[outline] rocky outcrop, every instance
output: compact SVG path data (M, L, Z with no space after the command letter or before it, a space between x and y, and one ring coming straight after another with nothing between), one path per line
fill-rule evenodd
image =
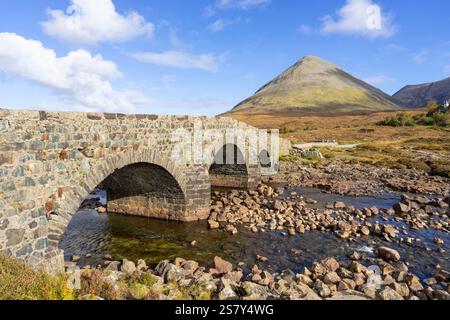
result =
M366 262L354 260L340 261L330 258L314 263L310 269L304 268L303 272L296 274L290 270L286 270L281 273L271 273L254 265L250 274L244 276L241 268L233 269L230 263L217 256L214 260L215 268L208 271L196 262L177 258L173 261L165 260L160 262L153 271L147 268L143 262L136 263L141 268L128 268L133 262L123 260L121 267L119 261L108 261L103 272L103 281L108 281L113 288L119 281L122 288L126 284L124 297L128 299L153 300L182 299L195 300L211 299L224 300L264 300L268 299L299 300L428 300L434 299L441 300L450 299L448 284L450 280L450 273L439 268L434 277L427 279L422 283L414 274L408 272L407 266L400 262L393 264L375 259ZM95 296L96 299L104 299L90 292L80 292L81 298ZM120 271L111 271L110 264L119 265ZM382 271L380 275L373 272L375 266ZM89 273L91 269L85 269L81 272Z

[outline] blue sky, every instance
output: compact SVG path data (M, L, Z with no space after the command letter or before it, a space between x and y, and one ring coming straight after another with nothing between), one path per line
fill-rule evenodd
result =
M227 111L305 55L317 55L332 62L390 94L394 93L405 85L439 80L450 76L450 16L441 13L450 11L450 2L446 0L417 1L399 0L323 0L317 1L285 0L79 0L0 0L0 107L13 108L171 114L214 115ZM376 22L376 28L367 28L367 7L379 9Z

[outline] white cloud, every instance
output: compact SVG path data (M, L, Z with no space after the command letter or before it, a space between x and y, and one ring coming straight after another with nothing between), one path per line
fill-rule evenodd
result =
M208 27L210 31L215 33L223 30L227 27L233 24L233 22L231 21L226 20L222 19L218 19L220 20L217 20L211 24Z
M247 10L252 9L258 7L262 7L267 5L271 3L271 0L217 0L216 3L216 7L224 9L233 8L235 8L243 10Z
M267 5L271 4L272 0L216 0L214 4L206 7L204 11L204 15L208 17L212 16L219 10L227 10L231 9L238 10L242 10L244 11L256 8L263 7L267 6Z
M303 34L307 35L311 34L313 30L312 29L310 26L304 24L302 25L298 28L298 32L302 33Z
M428 59L429 53L427 50L423 50L415 54L413 54L413 59L416 64L421 64L425 62Z
M370 38L384 37L387 38L393 36L397 31L397 27L393 25L393 19L391 14L384 12L380 6L372 2L372 0L346 0L345 5L337 11L335 18L329 15L322 18L322 32L325 34L337 33L344 34L352 34L364 36Z
M139 52L130 55L138 61L164 66L185 69L198 69L206 71L214 72L218 70L218 66L221 58L214 54L210 53L196 55L181 51L167 51L163 52Z
M228 27L239 23L242 22L248 23L249 21L249 19L243 19L240 17L237 18L232 20L226 19L219 19L214 22L208 26L208 28L211 32L216 33L222 31L226 28Z
M50 19L42 23L43 29L49 35L65 41L91 45L102 42L110 42L114 43L123 42L141 36L153 37L154 31L154 24L145 21L147 20L136 12L131 12L125 15L119 14L116 10L112 0L71 0L72 5L67 8L66 12L59 10L46 10Z
M376 75L370 76L363 78L363 82L364 81L376 87L377 86L383 85L383 84L395 82L395 79L392 78L388 76L379 74L381 75Z
M91 55L88 51L82 50L71 51L65 56L57 57L55 51L44 47L42 43L38 41L26 39L14 33L0 33L0 72L25 79L51 89L56 96L76 109L88 111L131 112L135 111L135 105L143 103L147 100L143 95L133 91L115 91L109 81L123 76L114 63L103 59L101 55Z

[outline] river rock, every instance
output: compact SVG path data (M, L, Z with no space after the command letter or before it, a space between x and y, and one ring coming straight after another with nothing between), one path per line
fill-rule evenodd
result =
M226 279L230 281L232 283L238 283L242 280L243 276L243 272L241 271L231 271L223 276L222 279Z
M340 265L339 264L336 260L337 259L332 258L329 258L322 260L320 263L325 267L327 271L332 272L334 272L339 269Z
M370 300L370 297L369 297L363 293L353 290L347 290L345 291L340 291L335 293L332 297L327 299L328 300L348 301L359 301Z
M370 229L368 227L364 226L361 228L361 233L366 236L370 235Z
M407 278L407 283L410 289L414 292L421 291L424 289L418 277L414 275L408 275Z
M107 212L107 209L104 207L99 207L97 210L97 211L99 214L103 214Z
M346 204L344 202L340 201L336 201L334 204L334 208L337 209L344 209L346 208Z
M136 266L137 271L146 271L148 268L145 261L143 259L139 259Z
M355 251L353 253L352 251L352 255L351 253L349 257L351 260L357 261L361 260L361 254L359 252Z
M218 296L219 300L225 300L223 301L230 300L239 300L239 298L235 291L229 286L226 286L220 291Z
M227 225L225 229L228 232L233 235L237 234L238 232L237 228L230 224L231 225Z
M258 261L265 262L267 262L269 259L267 257L259 255L256 256L258 257L256 257Z
M382 246L377 248L377 252L379 257L380 257L384 260L391 261L398 261L402 258L401 257L398 251L395 250L387 247Z
M376 287L372 284L366 284L368 283L364 284L359 287L358 288L359 291L363 293L372 300L375 300L377 297L377 292Z
M120 261L112 261L110 262L109 262L104 270L109 271L118 272L120 267Z
M281 201L275 200L277 201L275 201L273 206L275 210L281 210L283 209L283 205Z
M348 278L344 278L343 280L338 283L338 288L337 286L338 291L342 291L351 290L355 289L356 285L355 281L352 281L354 280Z
M330 289L325 283L318 279L315 283L314 286L314 288L319 294L322 298L326 298L330 296L331 295L331 291Z
M232 264L229 262L221 258L216 256L214 259L215 271L216 269L219 274L226 274L232 271Z
M300 296L300 299L303 300L307 300L311 301L317 300L321 300L320 296L312 289L307 285L302 283L299 283L295 285L294 288Z
M247 295L242 299L247 300L266 300L269 294L267 288L264 286L256 284L255 283L247 281L242 284L242 289L245 291L243 292Z
M434 276L435 279L439 282L450 282L450 272L447 271L442 269L439 269Z
M199 266L198 262L192 260L188 260L181 264L181 266L184 270L189 271L193 273L199 268Z
M353 276L353 281L354 281L356 286L359 286L364 284L365 282L366 284L366 276L362 273L355 273Z
M400 213L405 213L409 212L410 209L408 205L401 202L394 205L393 208L396 212L402 214Z
M328 272L323 279L323 282L328 285L332 284L336 284L340 282L342 280L336 272Z
M405 283L400 283L394 282L396 283L393 283L392 287L398 294L404 298L406 298L410 295L410 291L408 285Z
M446 197L443 201L449 205L450 205L450 196Z
M296 281L296 276L295 274L292 270L288 269L287 269L282 272L281 277L283 280L290 284Z
M122 262L121 271L127 274L131 274L135 272L136 270L136 268L135 263L126 259L125 258Z
M209 229L213 230L214 229L219 229L220 225L217 221L213 220L208 220L208 223Z
M382 300L404 300L404 299L401 295L391 288L389 287L387 287L385 288L379 292L378 293L378 297Z
M297 276L297 279L298 283L302 283L308 285L306 286L312 287L314 285L314 281L308 276L303 274L301 274Z
M385 232L389 237L394 238L395 238L398 232L395 228L389 225L384 225L383 228L383 232Z
M314 262L312 267L311 269L312 273L318 276L322 276L326 274L327 270L326 269L322 264L318 262ZM307 270L306 267L305 270Z
M269 286L274 280L274 277L267 271L263 271L260 276L261 276L261 279L260 284L265 286Z
M356 273L362 273L366 268L360 263L356 261L352 261L352 264L351 262L350 267L351 271L355 272Z

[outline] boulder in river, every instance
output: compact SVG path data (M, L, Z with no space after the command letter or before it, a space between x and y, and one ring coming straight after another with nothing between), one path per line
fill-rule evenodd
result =
M216 269L219 274L226 274L232 271L232 264L229 262L221 258L216 256L214 259L215 271Z
M107 212L107 209L106 208L102 206L102 207L97 208L97 212L100 214L103 214Z
M214 229L219 229L220 226L218 222L214 220L208 220L208 223L209 229L213 230Z
M401 257L398 251L395 250L387 247L381 246L382 247L378 247L377 250L378 256L384 260L391 261L398 261L402 258Z

